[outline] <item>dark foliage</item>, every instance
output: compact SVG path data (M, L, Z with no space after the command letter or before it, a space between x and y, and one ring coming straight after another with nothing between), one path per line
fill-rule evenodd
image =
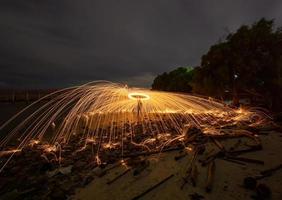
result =
M163 74L156 77L152 85L152 89L157 90L171 91L186 92L191 92L192 90L191 83L193 75L193 70L190 68L179 67L179 68L168 73L163 73Z
M228 94L233 97L233 103L237 105L241 94L246 94L253 99L263 99L267 106L271 108L279 108L282 97L282 28L275 29L273 20L267 20L263 18L250 26L243 25L234 33L230 33L225 40L213 45L206 54L202 56L201 66L195 68L190 75L189 80L184 81L183 85L177 84L173 91L182 91L187 85L192 86L193 92L206 95L213 96L219 98L226 97ZM172 90L167 86L176 79L170 79L170 75L165 73L161 76L157 77L153 85L154 89L163 89L165 84L165 90ZM178 73L178 77L182 77Z

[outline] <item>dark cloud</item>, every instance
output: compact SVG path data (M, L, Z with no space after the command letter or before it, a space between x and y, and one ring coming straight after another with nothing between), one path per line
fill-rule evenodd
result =
M128 0L86 0L82 1L72 0L1 0L0 5L0 87L62 87L94 80L107 80L125 82L133 85L146 86L150 85L155 75L171 70L176 67L185 65L194 66L199 64L201 56L208 50L209 46L215 43L229 31L233 31L243 24L250 24L262 17L270 19L275 18L278 25L282 25L282 2L278 0L241 0L237 1L227 0L209 0L203 1L181 0L161 0L157 1L147 0L138 1Z

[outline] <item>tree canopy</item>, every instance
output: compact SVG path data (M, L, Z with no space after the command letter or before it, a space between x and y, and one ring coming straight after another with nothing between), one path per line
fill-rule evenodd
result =
M165 73L154 80L153 89L158 89L172 91L187 91L187 85L191 86L193 92L206 95L213 96L218 98L223 96L228 92L233 95L234 104L238 103L238 94L244 92L260 95L266 97L271 105L280 104L282 89L282 28L274 28L274 21L263 18L250 26L244 25L239 28L235 33L231 33L222 41L210 47L209 51L202 57L200 67L196 67L192 70L188 72L189 76L183 69L179 68L169 73ZM187 74L188 78L179 78L186 77ZM172 74L178 74L175 76Z
M193 69L190 67L180 67L168 73L166 73L166 72L162 74L157 76L154 81L152 85L152 89L168 91L188 92L191 92L192 90L191 83L193 75Z
M193 81L195 86L195 92L219 96L222 95L226 91L232 91L234 101L236 102L238 98L237 96L238 92L250 92L268 96L271 102L274 100L272 95L281 89L281 77L282 35L281 28L274 30L274 25L273 20L268 20L262 19L250 26L243 25L239 28L236 33L232 33L227 36L226 40L215 45L210 48L207 54L202 57L201 66Z

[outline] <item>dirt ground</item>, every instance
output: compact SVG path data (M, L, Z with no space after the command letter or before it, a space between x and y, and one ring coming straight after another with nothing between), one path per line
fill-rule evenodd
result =
M246 165L230 162L220 159L215 159L215 176L213 182L211 193L206 192L205 188L207 177L207 166L201 166L200 160L207 156L211 152L217 152L219 148L210 142L203 155L198 155L196 163L199 174L196 187L190 183L186 183L182 190L183 178L187 170L192 156L192 151L176 162L175 157L181 154L179 150L146 157L143 158L149 160L149 166L137 176L134 176L134 170L123 165L109 170L103 177L94 176L94 180L82 188L78 187L75 191L75 195L70 199L79 200L92 200L94 199L105 200L109 199L114 200L123 200L132 199L158 183L167 177L173 175L170 179L144 195L139 199L169 199L201 199L214 200L223 199L230 200L253 199L252 196L256 194L255 190L247 189L243 187L243 181L245 177L258 175L263 170L275 167L282 163L282 133L272 131L260 132L259 137L262 143L263 149L259 151L242 154L242 157L257 159L265 162L264 165L244 162ZM275 172L270 176L257 181L266 185L271 189L271 199L278 200L282 199L282 169ZM25 103L15 105L5 104L0 104L0 125L18 111L28 104ZM229 139L219 140L227 150L241 140L239 148L244 148L250 141L246 138L235 138ZM110 184L106 183L112 180L127 170L130 169L126 174ZM112 168L108 164L105 169ZM96 174L95 169L91 173ZM193 198L190 195L197 194Z
M197 184L194 188L190 183L186 184L182 190L180 188L183 182L183 179L191 158L191 153L179 160L175 161L175 156L179 155L179 151L170 152L148 157L150 166L138 176L133 176L133 169L121 177L111 184L106 184L110 180L127 170L125 165L111 170L103 177L97 177L88 185L84 188L78 189L73 199L78 200L88 200L97 199L104 200L111 199L122 200L132 199L154 185L171 175L175 175L159 186L143 196L139 199L163 199L184 199L194 199L190 196L196 193L204 197L199 199L204 199L215 200L222 199L231 200L252 199L256 192L253 190L244 189L243 184L244 177L258 175L260 171L274 167L282 163L282 134L277 132L265 132L267 133L259 136L263 145L263 150L244 154L243 157L252 158L264 161L264 165L259 164L247 163L243 165L219 159L215 159L215 175L211 192L207 194L205 187L207 176L207 167L203 167L197 160L197 165L199 173ZM265 184L271 189L271 199L282 199L282 170L278 170L272 176L261 179L257 182ZM227 149L236 143L240 139L229 139L220 141ZM213 144L210 144L206 151L217 150ZM242 147L248 139L242 139ZM197 159L201 159L200 155Z

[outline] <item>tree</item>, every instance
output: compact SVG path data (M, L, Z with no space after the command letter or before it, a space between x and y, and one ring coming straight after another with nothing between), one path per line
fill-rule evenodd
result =
M238 105L239 101L239 94L246 93L257 96L264 97L267 101L270 108L281 109L282 91L282 28L274 29L274 21L263 18L250 26L244 25L239 28L236 32L228 35L225 40L218 43L210 47L209 51L201 57L201 66L196 67L192 70L187 70L187 68L179 68L169 73L165 73L156 77L152 86L153 89L172 91L181 91L190 92L192 87L193 92L218 98L222 98L228 94L232 95L233 105Z
M179 92L191 92L192 88L190 84L191 80L192 82L193 73L193 69L190 67L184 68L186 67L180 67L168 73L166 73L166 72L161 75L158 75L154 80L152 87L153 90L159 90Z
M202 57L201 66L195 75L193 82L193 91L220 97L224 91L232 91L234 105L238 104L238 92L247 91L251 91L266 97L268 98L270 104L274 104L275 98L278 90L281 91L281 65L282 45L281 28L274 30L274 25L273 20L265 20L264 18L250 26L241 26L236 33L229 34L225 41L212 46L207 53Z

